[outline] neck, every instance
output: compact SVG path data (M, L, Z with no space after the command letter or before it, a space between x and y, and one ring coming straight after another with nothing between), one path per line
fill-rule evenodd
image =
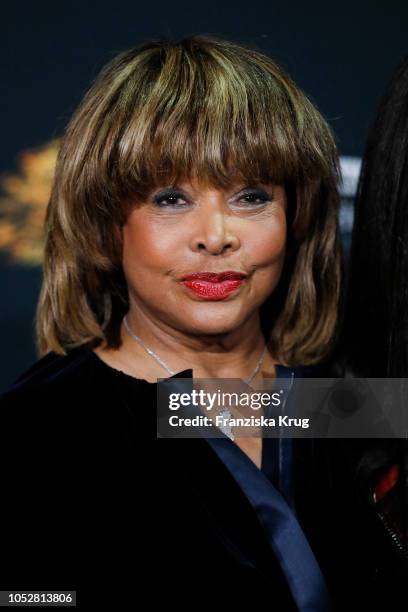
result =
M220 334L204 335L188 333L170 326L149 316L136 305L132 305L127 316L128 323L132 331L141 338L143 342L161 358L170 369L176 373L186 369L192 369L195 377L223 378L234 377L246 378L251 375L265 346L265 342L261 328L258 310L238 328L226 333ZM139 353L144 350L140 345L136 347L137 341L131 337L122 323L121 334L123 345L123 350L134 355L137 347ZM273 358L267 350L264 358L262 370L273 372ZM165 370L150 356L144 353L146 359L151 360L151 364L157 371L159 376L165 376Z

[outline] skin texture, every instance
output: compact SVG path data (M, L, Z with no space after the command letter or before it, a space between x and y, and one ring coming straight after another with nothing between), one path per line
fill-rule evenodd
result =
M131 328L175 373L191 367L195 378L247 377L252 373L265 345L260 325L259 307L273 291L280 278L285 257L286 239L286 195L283 187L278 185L248 185L238 181L226 191L193 180L180 183L171 189L171 197L166 186L155 189L143 203L138 203L130 213L123 229L123 267L129 290L130 306L128 319ZM123 341L121 347L115 350L98 347L94 352L108 364L129 374L152 382L169 375L127 332L122 322L121 335ZM239 289L222 300L206 301L180 284L180 277L193 272L221 272L228 270L240 271L249 275ZM243 450L259 465L261 439L241 438ZM274 357L267 351L261 371L252 383L262 384L262 376L275 377Z

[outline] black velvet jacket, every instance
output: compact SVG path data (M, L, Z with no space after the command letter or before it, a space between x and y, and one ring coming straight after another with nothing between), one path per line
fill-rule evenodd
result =
M250 503L205 439L156 439L156 385L127 375L108 366L88 348L78 348L63 357L50 353L35 364L0 399L0 467L2 486L0 533L1 549L0 589L77 590L78 607L89 609L91 602L110 603L118 609L141 603L142 594L166 605L208 603L213 605L242 603L246 597L256 606L267 597L273 609L282 612L297 610L280 568ZM392 521L404 493L400 481L375 505L372 500L373 481L361 483L356 476L356 466L369 445L369 440L294 440L294 495L298 518L324 575L337 610L407 610L407 557L402 537L396 540Z

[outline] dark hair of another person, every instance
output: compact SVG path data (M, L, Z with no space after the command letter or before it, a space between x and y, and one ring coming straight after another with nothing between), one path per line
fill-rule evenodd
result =
M408 377L408 58L406 58L392 78L381 101L377 114L369 132L357 194L344 322L340 343L339 360L350 374L360 377Z
M362 378L404 378L408 376L408 149L408 56L394 74L384 94L370 129L363 160L356 201L351 253L342 328L335 366L340 366L341 373ZM369 439L363 441L364 453L361 447L361 440L347 440L349 449L356 448L360 457L356 464L356 476L362 491L371 496L379 475L397 463L402 467L401 482L404 483L399 501L405 524L401 529L407 529L408 493L408 445L405 439L385 438L374 441Z

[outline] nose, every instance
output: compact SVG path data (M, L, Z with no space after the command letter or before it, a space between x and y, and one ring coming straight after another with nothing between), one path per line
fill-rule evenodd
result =
M197 213L194 223L194 227L193 236L191 242L191 249L196 252L205 252L212 255L219 255L225 252L234 251L240 247L240 241L237 234L234 230L231 221L226 213L219 204L214 206L203 206Z

